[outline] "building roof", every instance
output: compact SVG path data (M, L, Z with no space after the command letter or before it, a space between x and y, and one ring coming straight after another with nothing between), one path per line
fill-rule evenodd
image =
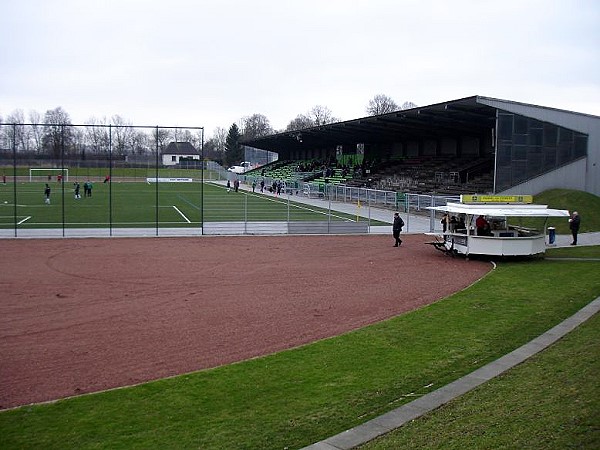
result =
M359 143L373 144L426 139L472 136L477 137L489 135L496 124L496 109L532 108L541 111L554 111L576 115L578 113L481 96L472 96L465 98L373 116L366 117L293 131L287 131L241 142L246 145L279 153L281 159L286 159L289 153L307 148L334 148L338 145L347 145L354 146Z
M515 204L498 205L490 204L474 204L452 203L448 203L444 206L428 207L427 209L454 214L483 215L498 217L569 217L569 210L550 209L545 205L525 204L527 205Z
M366 117L293 131L287 131L250 140L242 143L250 146L264 149L284 154L291 150L298 150L304 146L315 148L322 148L345 144L354 145L358 143L375 143L390 142L399 138L408 140L426 138L434 139L444 137L472 135L477 136L489 132L495 126L496 108L478 102L478 95L461 99L374 116Z
M163 152L163 155L199 155L199 153L191 143L187 142L171 142L166 148Z

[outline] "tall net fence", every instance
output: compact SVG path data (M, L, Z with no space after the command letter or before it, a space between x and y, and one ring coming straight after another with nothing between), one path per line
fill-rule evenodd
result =
M47 124L0 124L0 230L3 236L61 236L66 237L99 236L182 235L218 234L311 232L364 231L366 224L351 213L332 213L332 209L296 203L289 195L260 195L244 183L240 190L238 177L214 162L204 159L204 128L150 127L122 125ZM275 155L268 155L267 164ZM300 221L303 226L293 226Z
M430 205L444 204L447 199L430 196L416 196L394 192L343 186L321 186L296 180L284 183L281 190L270 187L279 180L266 179L233 173L215 162L204 158L204 128L146 127L118 125L0 124L0 235L19 237L52 236L75 237L98 236L159 236L215 234L260 234L361 233L372 232L373 228L389 226L390 211L374 213L375 209L399 210L407 213L418 212Z
M0 229L13 229L15 236L22 231L41 229L53 230L63 235L73 235L77 229L98 229L103 234L112 235L115 228L130 228L153 229L158 233L161 228L200 227L201 219L202 177L218 178L219 174L209 170L202 170L204 131L202 127L149 127L122 125L47 124L0 124L0 174L2 183L0 191ZM176 204L189 205L185 213Z

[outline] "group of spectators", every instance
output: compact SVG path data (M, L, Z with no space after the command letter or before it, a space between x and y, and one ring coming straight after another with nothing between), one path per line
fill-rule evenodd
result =
M297 165L295 169L296 172L321 172L324 178L329 178L335 176L336 170L340 170L343 177L347 177L349 175L361 177L366 176L368 169L372 167L372 163L368 162L364 162L361 164L350 165L352 164L338 164L335 159L330 159L326 161L316 160L308 162L302 162Z

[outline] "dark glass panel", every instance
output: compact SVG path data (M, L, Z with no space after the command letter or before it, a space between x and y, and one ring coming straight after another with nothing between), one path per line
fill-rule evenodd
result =
M527 153L528 147L523 145L514 145L513 147L512 160L513 162L518 161L523 161L527 159Z
M514 118L514 133L517 134L527 134L528 130L528 120L526 117L519 115L515 115Z
M586 136L582 134L578 134L575 138L575 146L574 157L577 158L587 155L587 136Z
M539 146L543 145L543 131L540 127L539 129L535 128L537 129L530 129L530 132L528 136L528 142L530 145Z
M558 127L555 126L550 124L545 124L544 127L544 146L548 147L552 147L556 146L557 143Z
M512 140L513 130L513 114L505 114L501 113L498 117L498 135L499 139L504 140Z
M572 143L573 141L573 131L565 128L560 127L559 130L559 143Z

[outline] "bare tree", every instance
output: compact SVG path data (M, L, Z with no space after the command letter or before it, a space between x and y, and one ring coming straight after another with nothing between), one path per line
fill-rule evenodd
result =
M42 140L44 149L52 156L56 159L60 158L62 154L68 154L72 145L73 135L70 118L67 112L62 109L62 107L58 107L52 110L48 110L45 114L44 121L44 130Z
M311 127L315 125L311 118L304 114L300 114L287 125L286 131L293 131Z
M115 125L113 135L113 150L117 155L122 156L126 155L128 153L128 149L131 149L132 145L133 129L130 123L120 116L115 114L110 121Z
M82 160L85 160L86 156L85 132L82 128L78 127L74 127L72 134L73 139L72 140L72 150L75 155L79 155Z
M391 97L383 94L376 94L374 98L370 100L366 109L367 113L372 116L377 115L389 113L400 110L400 108Z
M271 134L274 132L267 117L261 114L253 114L253 115L242 118L242 126L241 132L244 139L253 139Z
M19 142L19 137L21 133L21 126L3 126L2 129L3 135L2 137L4 142L3 146L7 149L12 149L14 144L14 146L17 151L20 149ZM23 123L18 121L18 114L15 114L18 110L10 114L6 118L6 124L18 125Z
M287 125L286 131L293 131L331 123L339 121L339 119L333 116L330 109L321 105L316 105L306 114L300 114Z
M419 106L413 102L407 101L403 103L401 108L402 110L411 109Z
M224 153L226 150L227 137L228 133L227 130L221 127L217 127L213 133L212 141L214 142L215 147L215 151L225 154Z
M197 133L192 133L192 131L188 129L174 129L174 140L177 142L188 142L194 146L199 151L202 145L201 142L202 135L199 129Z
M327 107L321 105L317 105L312 108L309 113L309 116L312 120L315 126L323 125L339 121L339 119L333 116L331 110Z
M99 155L108 155L110 148L110 135L109 128L101 125L108 125L108 121L105 117L99 120L93 117L84 123L92 126L86 127L85 139L89 149L92 153Z
M144 132L140 130L136 130L132 135L132 142L131 140L132 148L132 153L135 154L142 155L147 153L149 154L151 153L150 144L151 140L149 136Z
M35 152L39 154L42 150L42 142L43 130L41 125L42 123L42 117L40 113L34 109L29 112L29 119L31 126L32 138Z
M152 145L151 150L154 155L156 152L156 148L157 146L159 155L165 149L171 139L173 135L171 130L164 128L157 128L152 132L152 136L151 141Z

